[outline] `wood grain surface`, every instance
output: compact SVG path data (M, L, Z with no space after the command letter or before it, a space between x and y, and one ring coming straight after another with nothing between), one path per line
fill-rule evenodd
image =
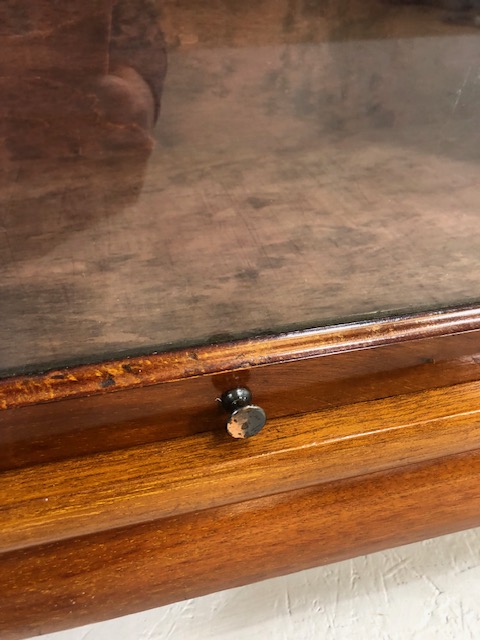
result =
M0 396L9 409L0 413L0 469L15 468L144 444L207 431L223 430L225 417L216 399L225 391L236 386L248 386L271 419L476 380L480 378L480 345L478 311L473 308L379 322L354 325L164 354L51 372L41 376L7 379L0 383Z
M321 483L364 474L480 448L480 383L477 382L281 419L271 420L259 435L245 442L236 442L226 435L208 433L95 456L3 473L0 477L1 514L0 551L38 544L241 501Z
M143 357L133 357L81 366L53 370L37 375L14 376L0 380L0 410L51 401L95 394L104 394L132 388L185 379L206 374L228 373L268 364L281 363L410 341L473 331L480 328L480 308L475 305L393 317L382 320L350 323L315 329L305 330L260 338L156 353Z
M10 640L117 616L235 586L475 526L480 523L480 455L478 451L413 467L404 467L388 473L375 474L185 515L2 555L0 566L0 628L3 640Z

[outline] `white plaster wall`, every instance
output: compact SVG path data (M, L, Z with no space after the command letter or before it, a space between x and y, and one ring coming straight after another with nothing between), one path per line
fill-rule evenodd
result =
M256 584L234 589L141 613L60 633L41 636L42 640L315 640L480 640L480 529L476 529L390 550Z

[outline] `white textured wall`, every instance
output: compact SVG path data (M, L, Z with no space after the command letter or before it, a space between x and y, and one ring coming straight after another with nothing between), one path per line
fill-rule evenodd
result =
M64 632L41 636L42 640L328 640L431 640L467 640L480 638L480 528L411 545L280 578L195 599L154 610Z

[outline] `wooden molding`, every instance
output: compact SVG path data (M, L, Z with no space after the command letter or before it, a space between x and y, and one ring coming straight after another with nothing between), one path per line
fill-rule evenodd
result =
M353 323L234 342L173 351L141 357L126 358L107 362L49 371L43 374L12 377L0 380L0 409L12 408L69 398L108 393L205 375L237 371L270 364L280 363L403 342L476 330L480 330L480 308L476 306L406 316L366 322Z
M242 501L322 483L384 470L480 448L480 382L476 382L270 421L261 434L247 441L234 441L225 434L206 433L103 454L7 472L0 476L2 523L0 534L0 552L39 544Z
M237 585L480 524L480 358L480 311L473 308L287 335L72 369L0 382L6 409L0 412L0 485L2 524L0 535L0 632L2 639L23 637L116 616ZM223 390L239 384L248 385L268 416L267 426L256 438L238 443L224 433L225 416L215 399Z
M388 473L373 474L189 514L9 553L1 556L0 573L1 612L0 627L2 640L11 640L113 617L232 587L475 526L480 525L480 453L477 451L420 465L403 467Z
M110 384L99 392L98 385L104 366L75 369L28 378L25 382L11 378L3 381L4 401L11 408L0 412L0 469L13 469L147 444L209 431L220 432L224 429L225 416L216 400L224 391L236 386L248 386L271 420L440 387L480 380L480 346L479 311L465 309L400 320L328 329L296 335L200 349L205 355L195 361L208 372L196 375L186 369L184 379L167 381L173 376L171 367L161 367L161 362L177 364L177 352L155 356L156 375L164 374L165 381L153 384L147 374L139 372L134 387L122 388L134 374L127 372L120 374L118 384ZM51 395L55 401L35 402L48 386L48 380L52 380ZM224 371L219 371L218 355L226 350L236 356L223 362ZM84 385L82 374L93 376L100 375ZM258 364L269 355L270 364ZM251 350L248 359L244 352L247 347ZM17 393L17 384L23 388L22 394ZM117 363L115 368L123 370L125 366Z

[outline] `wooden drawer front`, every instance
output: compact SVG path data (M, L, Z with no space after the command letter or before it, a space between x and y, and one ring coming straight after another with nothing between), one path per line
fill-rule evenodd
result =
M226 417L216 400L224 391L237 386L248 386L271 420L480 379L480 315L475 308L461 311L412 316L405 319L368 323L216 346L49 372L43 375L12 378L0 381L0 422L0 469L10 469L166 440L207 431L223 432Z
M222 433L207 433L66 461L6 472L0 476L2 503L1 549L9 550L219 506L388 469L480 448L480 381L286 418L271 419L259 435L244 441L237 441Z

